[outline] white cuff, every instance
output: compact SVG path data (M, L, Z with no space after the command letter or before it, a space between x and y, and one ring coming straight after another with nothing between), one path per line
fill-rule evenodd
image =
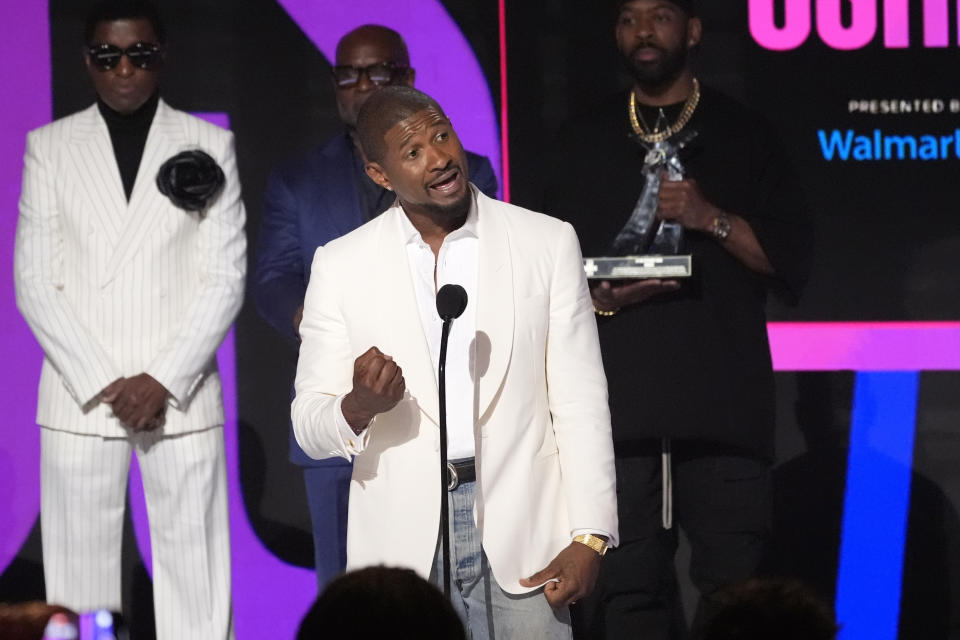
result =
M345 451L351 456L357 455L363 452L366 448L369 438L369 425L358 435L354 431L345 418L342 411L342 402L346 394L342 394L336 398L334 410L336 428Z

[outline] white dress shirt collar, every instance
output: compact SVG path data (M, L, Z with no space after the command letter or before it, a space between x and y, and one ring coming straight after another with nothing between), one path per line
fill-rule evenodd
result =
M454 241L462 237L468 237L479 238L477 229L478 225L478 212L476 195L471 188L471 195L470 206L466 220L462 226L448 234L445 241ZM419 242L423 242L420 232L414 226L406 214L403 210L402 206L398 201L396 205L400 208L400 218L403 231L403 236L407 244Z

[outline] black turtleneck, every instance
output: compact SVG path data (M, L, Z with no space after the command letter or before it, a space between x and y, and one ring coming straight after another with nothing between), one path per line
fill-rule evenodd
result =
M97 103L100 112L106 122L110 135L126 198L129 201L138 171L149 130L159 102L159 92L155 94L137 110L129 114L120 114L98 99Z

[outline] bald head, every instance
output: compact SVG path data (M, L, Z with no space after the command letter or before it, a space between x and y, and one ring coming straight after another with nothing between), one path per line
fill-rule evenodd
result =
M361 110L358 118L357 129L362 148L370 162L381 162L386 149L385 136L389 130L399 123L425 110L433 110L445 117L443 110L435 100L426 94L414 88L405 86L392 86L384 88L370 96Z
M393 85L413 85L415 73L409 66L409 55L405 42L395 30L379 25L364 25L347 33L337 45L333 83L341 120L351 129L356 127L358 113L367 99L382 86ZM353 79L344 82L337 79L340 72Z
M407 47L399 33L387 27L373 24L368 24L353 29L342 37L337 46L336 53L337 64L348 64L340 61L349 58L355 49L365 47L378 47L386 56L385 60L403 66L409 66L409 55Z

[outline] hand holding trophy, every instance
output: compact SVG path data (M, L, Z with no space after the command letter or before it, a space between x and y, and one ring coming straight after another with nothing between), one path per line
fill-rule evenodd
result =
M646 132L638 119L634 97L631 93L630 115L635 134L633 139L647 150L642 171L644 186L630 217L611 244L611 257L584 257L584 267L588 278L596 280L684 278L692 275L692 256L684 253L684 228L679 222L658 219L657 214L661 184L664 179L674 182L684 180L684 170L679 154L697 135L696 131L684 128L696 108L700 98L699 85L694 81L694 90L675 124L660 130L659 123L653 132Z

